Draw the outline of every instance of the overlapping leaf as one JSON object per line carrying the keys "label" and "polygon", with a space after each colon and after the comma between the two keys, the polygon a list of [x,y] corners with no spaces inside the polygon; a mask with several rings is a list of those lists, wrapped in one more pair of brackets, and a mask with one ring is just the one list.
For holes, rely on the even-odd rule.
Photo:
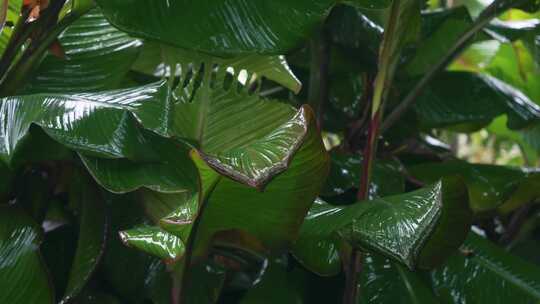
{"label": "overlapping leaf", "polygon": [[445,176],[456,175],[461,175],[467,185],[470,205],[471,209],[476,213],[491,211],[500,206],[513,192],[520,183],[525,179],[526,175],[523,171],[519,169],[501,166],[476,164],[471,164],[461,161],[452,161],[443,163],[426,163],[415,166],[409,168],[411,174],[420,180],[427,182],[433,182]]}
{"label": "overlapping leaf", "polygon": [[359,275],[359,287],[362,292],[357,303],[361,304],[376,303],[402,303],[421,304],[439,303],[439,302],[429,285],[424,281],[419,273],[413,272],[387,258],[373,254],[365,254],[362,260],[363,270]]}
{"label": "overlapping leaf", "polygon": [[40,255],[39,248],[41,237],[37,224],[27,215],[21,211],[9,206],[0,206],[0,286],[2,286],[2,291],[0,294],[0,303],[9,303],[18,304],[29,303],[50,304],[54,303],[54,292],[51,286],[49,275]]}
{"label": "overlapping leaf", "polygon": [[59,58],[49,54],[40,65],[35,77],[24,90],[28,93],[57,93],[84,92],[111,89],[116,89],[137,57],[140,48],[141,42],[112,27],[98,9],[93,9],[69,26],[59,37],[59,41],[65,54],[66,58]]}
{"label": "overlapping leaf", "polygon": [[142,0],[127,2],[119,0],[101,0],[97,1],[112,24],[129,33],[146,38],[157,40],[180,47],[216,55],[245,53],[274,54],[283,54],[298,46],[324,18],[335,2],[334,0],[320,0],[314,1],[302,0],[292,1],[282,0],[278,1],[272,0],[259,1],[255,2],[242,0],[224,1],[207,0],[195,2],[186,0],[152,3]]}
{"label": "overlapping leaf", "polygon": [[[217,174],[202,181],[202,188],[207,184],[214,184],[212,192],[208,195],[208,205],[201,217],[198,240],[202,247],[209,243],[212,235],[218,231],[231,230],[245,231],[259,240],[266,249],[272,252],[278,252],[288,248],[298,235],[298,231],[306,213],[325,180],[328,169],[328,157],[325,151],[311,112],[307,109],[305,121],[307,132],[299,148],[292,157],[289,164],[281,174],[273,176],[262,192],[250,186],[237,182],[226,175],[220,178]],[[199,170],[204,172],[210,170],[203,161],[198,160]]]}
{"label": "overlapping leaf", "polygon": [[181,75],[186,72],[186,66],[179,66],[178,63],[189,63],[194,66],[198,67],[205,63],[217,65],[226,68],[239,77],[238,80],[246,84],[256,79],[247,79],[249,73],[255,73],[252,75],[259,78],[263,77],[276,82],[297,93],[301,90],[301,84],[289,67],[284,56],[267,56],[255,54],[250,54],[228,58],[213,57],[202,53],[191,52],[150,41],[146,41],[138,58],[133,67],[134,70],[143,73],[160,77],[170,76],[172,70],[177,75]]}
{"label": "overlapping leaf", "polygon": [[456,302],[479,303],[489,302],[496,303],[506,303],[510,301],[517,303],[532,303],[540,301],[540,269],[536,266],[511,255],[472,232],[463,245],[463,253],[454,255],[442,266],[434,270],[431,274],[433,288],[438,296],[444,302]]}
{"label": "overlapping leaf", "polygon": [[81,292],[88,282],[91,276],[95,271],[100,261],[105,249],[105,244],[107,232],[107,214],[104,200],[89,178],[83,175],[77,178],[73,184],[73,188],[70,194],[72,202],[78,206],[81,215],[77,249],[72,265],[65,293],[60,303],[67,303],[73,299]]}
{"label": "overlapping leaf", "polygon": [[[303,226],[297,246],[302,246],[303,241],[310,245],[313,241],[326,242],[342,239],[348,242],[354,247],[381,253],[412,268],[421,267],[429,268],[443,261],[446,256],[460,245],[468,230],[470,223],[470,212],[467,207],[464,184],[456,179],[449,179],[444,184],[440,182],[426,188],[405,194],[386,197],[345,207],[333,206],[319,201],[314,205]],[[320,263],[306,266],[317,271],[317,267],[325,264]],[[310,259],[303,262],[314,261]]]}
{"label": "overlapping leaf", "polygon": [[[52,138],[63,145],[80,153],[89,170],[102,186],[114,192],[128,192],[143,186],[167,192],[178,192],[194,188],[195,181],[189,177],[192,173],[186,150],[181,144],[166,140],[157,134],[169,136],[170,112],[169,90],[164,81],[136,88],[95,93],[63,94],[42,94],[4,98],[0,102],[2,129],[0,133],[2,140],[0,147],[2,160],[9,164],[23,141],[27,139],[28,131],[32,124],[38,125]],[[186,152],[183,157],[177,157],[182,151]],[[134,162],[141,162],[136,167]]]}
{"label": "overlapping leaf", "polygon": [[[521,128],[536,122],[540,121],[540,107],[515,89],[490,76],[478,76],[470,73],[458,72],[440,74],[431,83],[415,104],[415,110],[418,116],[420,125],[426,128],[435,128],[448,127],[461,131],[474,131],[489,124],[494,118],[505,114],[509,117],[508,126],[514,129]],[[461,90],[454,90],[457,86]]]}
{"label": "overlapping leaf", "polygon": [[226,84],[227,72],[222,68],[216,72],[212,72],[207,64],[203,70],[195,70],[195,75],[202,73],[202,83],[198,89],[193,88],[196,77],[193,77],[185,88],[179,87],[177,93],[178,102],[175,107],[174,126],[174,133],[178,136],[197,143],[201,155],[210,166],[219,172],[241,182],[254,187],[261,188],[275,176],[285,170],[293,157],[309,136],[312,126],[310,109],[304,107],[298,111],[288,105],[272,100],[264,100],[255,94],[251,94],[245,86],[239,87],[235,80],[227,89]]}

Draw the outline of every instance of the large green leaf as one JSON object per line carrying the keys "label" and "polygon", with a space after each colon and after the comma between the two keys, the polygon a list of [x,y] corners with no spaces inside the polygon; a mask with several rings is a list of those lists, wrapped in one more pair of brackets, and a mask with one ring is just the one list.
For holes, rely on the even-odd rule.
{"label": "large green leaf", "polygon": [[499,90],[504,94],[515,99],[517,103],[521,103],[537,105],[540,104],[540,71],[530,50],[526,47],[522,41],[502,43],[498,41],[487,41],[474,44],[455,61],[449,68],[451,70],[470,71],[484,74],[490,79],[494,79],[491,86]]}
{"label": "large green leaf", "polygon": [[107,217],[105,203],[99,191],[87,176],[76,176],[70,193],[70,197],[73,204],[77,205],[80,212],[80,225],[78,239],[77,248],[71,269],[65,293],[60,303],[67,303],[77,296],[85,286],[96,269],[100,261],[105,249],[105,243],[107,224]]}
{"label": "large green leaf", "polygon": [[41,241],[40,228],[30,217],[23,212],[10,206],[0,206],[0,285],[3,289],[0,293],[0,303],[25,304],[50,304],[54,303],[54,290],[50,281],[48,272],[42,260],[39,250],[39,246]]}
{"label": "large green leaf", "polygon": [[166,134],[168,126],[167,99],[168,90],[165,83],[161,82],[137,88],[95,93],[83,93],[67,95],[61,94],[43,94],[9,97],[0,100],[0,119],[2,127],[0,131],[1,142],[0,149],[0,156],[4,162],[9,163],[17,151],[17,147],[27,134],[31,124],[36,124],[43,128],[47,134],[57,141],[70,148],[87,154],[110,158],[127,158],[137,160],[154,160],[159,159],[159,154],[151,149],[145,142],[140,125],[161,134]]}
{"label": "large green leaf", "polygon": [[[452,127],[461,131],[472,131],[489,124],[495,117],[505,114],[509,115],[508,124],[511,128],[520,128],[540,120],[540,107],[531,101],[517,96],[517,92],[510,89],[500,82],[490,77],[461,72],[459,73],[454,72],[441,74],[435,77],[415,104],[415,110],[421,125],[426,128]],[[510,90],[503,91],[506,87]],[[461,90],[455,90],[457,86]]]}
{"label": "large green leaf", "polygon": [[164,42],[180,47],[212,54],[232,54],[247,53],[284,54],[301,43],[324,18],[334,3],[334,0],[318,0],[314,1],[302,0],[293,1],[283,0],[265,0],[256,2],[243,0],[222,1],[208,0],[194,2],[187,0],[166,1],[157,3],[144,0],[139,0],[127,2],[120,0],[99,0],[97,1],[112,24],[129,33],[143,37]]}
{"label": "large green leaf", "polygon": [[114,193],[124,193],[133,191],[142,188],[147,188],[155,191],[167,193],[178,193],[191,192],[196,190],[197,176],[196,170],[188,157],[188,146],[178,142],[144,131],[144,140],[147,145],[159,155],[160,160],[131,160],[126,158],[118,159],[109,159],[80,155],[81,159],[92,175],[101,186]]}
{"label": "large green leaf", "polygon": [[431,274],[433,288],[438,296],[444,303],[536,303],[540,301],[540,268],[511,255],[495,245],[471,232],[463,246],[462,253],[453,256],[442,266],[434,270]]}
{"label": "large green leaf", "polygon": [[[195,75],[189,81],[186,87],[179,86],[176,90],[177,103],[175,108],[174,125],[174,134],[196,143],[203,159],[215,170],[238,181],[257,188],[262,188],[276,175],[286,170],[292,158],[309,136],[313,127],[311,111],[307,106],[297,110],[290,106],[274,100],[264,100],[256,94],[251,94],[248,89],[235,81],[227,87],[226,79],[228,74],[222,67],[216,72],[210,71],[208,64],[202,69],[194,70]],[[193,84],[200,75],[202,82],[198,88]]]}
{"label": "large green leaf", "polygon": [[357,303],[361,304],[376,303],[399,303],[422,304],[439,303],[427,282],[423,281],[419,273],[411,271],[387,258],[374,254],[364,254],[362,258],[362,271],[359,275],[359,285],[360,295]]}
{"label": "large green leaf", "polygon": [[476,213],[491,211],[500,206],[512,193],[525,177],[525,173],[519,169],[501,166],[477,164],[471,164],[461,161],[451,161],[442,163],[425,163],[410,167],[409,172],[415,177],[424,182],[430,183],[446,176],[457,175],[461,175],[467,185],[469,198],[470,208]]}
{"label": "large green leaf", "polygon": [[2,125],[0,150],[2,159],[9,165],[28,136],[29,127],[33,124],[40,126],[48,135],[61,144],[80,153],[83,160],[92,174],[102,186],[114,192],[126,192],[142,187],[168,192],[180,192],[194,189],[195,180],[191,178],[195,171],[188,158],[187,151],[183,144],[168,140],[160,136],[169,136],[171,108],[168,87],[163,81],[141,87],[96,93],[60,94],[42,94],[2,98],[0,108]]}
{"label": "large green leaf", "polygon": [[[207,207],[202,215],[198,237],[198,241],[203,244],[207,244],[211,236],[218,231],[231,230],[237,230],[246,232],[259,240],[265,248],[271,252],[278,252],[288,248],[298,236],[298,232],[304,217],[323,184],[328,171],[329,160],[322,143],[312,112],[307,109],[304,121],[307,132],[297,152],[292,155],[290,162],[283,172],[273,178],[262,191],[238,182],[226,176],[220,176],[214,173],[214,177],[208,175],[201,181],[204,189],[206,184],[216,184],[208,196]],[[210,170],[201,160],[197,161],[202,172]]]}
{"label": "large green leaf", "polygon": [[[429,268],[439,263],[460,245],[468,231],[471,219],[470,212],[467,207],[467,200],[463,183],[457,179],[448,179],[445,183],[439,182],[431,186],[410,193],[386,197],[358,203],[350,206],[333,206],[320,201],[316,202],[302,227],[301,236],[297,244],[298,247],[304,242],[311,245],[313,241],[324,242],[330,242],[341,239],[347,241],[354,247],[365,250],[378,252],[394,259],[406,265],[410,268],[422,267]],[[320,263],[305,266],[315,269],[324,264]],[[300,261],[309,262],[315,259],[303,259],[300,256]]]}
{"label": "large green leaf", "polygon": [[[139,57],[132,68],[136,71],[159,77],[171,76],[171,68],[178,76],[187,71],[181,71],[187,65],[179,66],[178,63],[190,63],[195,66],[199,66],[204,63],[211,63],[222,67],[226,67],[238,76],[240,80],[246,82],[255,80],[253,79],[247,79],[247,70],[258,78],[264,77],[268,79],[276,82],[288,88],[297,94],[300,90],[302,85],[290,69],[284,56],[267,56],[255,54],[249,54],[228,58],[224,58],[214,57],[201,53],[192,52],[149,41],[145,42]],[[245,75],[239,72],[245,70]]]}
{"label": "large green leaf", "polygon": [[[472,23],[472,21],[464,8],[457,8],[448,12],[438,13],[431,13],[431,15],[439,14],[444,16],[443,21],[433,20],[428,29],[430,33],[422,41],[419,45],[415,55],[412,60],[407,63],[406,70],[409,75],[420,75],[427,72],[430,68],[438,62],[462,35]],[[429,21],[432,19],[439,19],[439,16],[428,16],[423,17]]]}
{"label": "large green leaf", "polygon": [[137,57],[141,43],[137,40],[111,26],[98,9],[93,9],[74,22],[60,35],[59,40],[65,53],[66,58],[59,58],[49,54],[40,65],[35,77],[26,88],[26,93],[61,93],[94,91],[116,88],[126,74]]}

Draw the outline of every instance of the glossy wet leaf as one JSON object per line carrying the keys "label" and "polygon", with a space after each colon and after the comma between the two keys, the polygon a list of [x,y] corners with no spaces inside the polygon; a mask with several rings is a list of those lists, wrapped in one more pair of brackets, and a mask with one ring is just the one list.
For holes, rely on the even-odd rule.
{"label": "glossy wet leaf", "polygon": [[[161,82],[137,88],[96,93],[62,94],[41,94],[11,97],[7,97],[0,100],[0,107],[2,127],[0,134],[2,141],[0,148],[0,155],[3,161],[9,163],[16,152],[18,144],[24,139],[31,124],[37,124],[50,136],[55,140],[68,147],[87,154],[109,158],[150,159],[158,159],[157,153],[147,146],[144,138],[141,134],[140,124],[158,133],[167,134],[167,112],[163,110],[168,102],[166,85]],[[94,127],[99,124],[99,128]]]}
{"label": "glossy wet leaf", "polygon": [[159,155],[159,160],[150,159],[146,161],[142,160],[136,161],[124,158],[120,159],[108,159],[88,156],[81,154],[80,157],[86,167],[101,186],[114,193],[127,193],[141,188],[145,188],[164,193],[183,193],[195,191],[197,181],[195,168],[189,159],[188,152],[189,147],[182,143],[158,136],[143,130],[144,136],[140,136],[152,150],[155,155]]}
{"label": "glossy wet leaf", "polygon": [[410,271],[405,267],[389,259],[378,255],[365,253],[362,258],[363,269],[359,276],[359,284],[360,296],[357,303],[361,304],[368,303],[410,303],[421,304],[439,303],[428,282],[424,281],[419,273]]}
{"label": "glossy wet leaf", "polygon": [[456,175],[460,175],[464,180],[467,185],[470,207],[476,214],[493,210],[502,204],[510,195],[525,176],[521,170],[514,168],[501,166],[477,164],[471,164],[461,161],[450,161],[443,163],[426,163],[414,166],[409,168],[410,173],[421,181],[428,182],[433,182],[445,176]]}
{"label": "glossy wet leaf", "polygon": [[212,168],[224,175],[252,187],[262,188],[276,175],[286,170],[293,157],[310,133],[312,114],[308,107],[303,107],[299,110],[275,100],[264,100],[256,94],[250,94],[247,88],[234,81],[226,88],[226,72],[222,69],[215,73],[211,73],[206,65],[206,70],[195,70],[196,75],[203,72],[201,86],[195,90],[193,77],[185,87],[176,88],[178,102],[175,108],[174,131],[177,136],[196,142],[203,158]]}
{"label": "glossy wet leaf", "polygon": [[507,303],[511,301],[515,303],[534,303],[540,301],[540,269],[534,265],[511,255],[490,242],[475,234],[471,233],[464,244],[463,249],[467,254],[457,254],[451,257],[443,266],[436,269],[430,274],[434,291],[443,302],[451,302],[483,303],[487,301],[494,303]]}
{"label": "glossy wet leaf", "polygon": [[25,93],[60,93],[97,91],[116,88],[130,69],[139,52],[140,41],[129,36],[111,26],[98,9],[94,9],[84,15],[67,28],[58,39],[65,53],[66,58],[59,58],[53,55],[48,55],[40,65],[34,78],[25,89]]}
{"label": "glossy wet leaf", "polygon": [[[358,203],[351,206],[333,206],[320,201],[316,202],[302,227],[301,234],[297,247],[305,241],[308,245],[315,241],[331,242],[340,239],[349,242],[353,247],[380,253],[404,264],[412,269],[419,267],[429,268],[439,263],[461,244],[470,226],[470,211],[467,211],[465,189],[463,183],[457,179],[448,179],[444,183],[440,182],[425,188],[409,193],[381,198]],[[306,265],[309,269],[321,266],[322,262],[312,265]]]}
{"label": "glossy wet leaf", "polygon": [[[225,176],[220,176],[215,173],[211,176],[207,175],[201,184],[204,189],[206,184],[216,184],[208,196],[208,205],[202,216],[198,239],[201,244],[207,244],[211,235],[218,231],[237,229],[248,233],[259,240],[265,248],[271,252],[279,252],[287,248],[297,238],[299,229],[305,215],[326,177],[328,170],[329,159],[325,151],[311,112],[306,111],[307,134],[297,152],[293,155],[289,165],[283,172],[273,178],[262,191],[237,182]],[[209,169],[205,163],[197,160],[201,172]],[[196,160],[198,155],[193,155]]]}
{"label": "glossy wet leaf", "polygon": [[20,210],[15,207],[5,206],[0,206],[0,286],[2,286],[2,291],[0,294],[0,303],[27,304],[25,303],[48,304],[55,303],[54,298],[54,290],[50,281],[48,271],[43,262],[39,249],[42,237],[38,226],[30,217]]}
{"label": "glossy wet leaf", "polygon": [[278,0],[267,0],[255,2],[242,0],[224,1],[207,0],[195,2],[182,0],[168,2],[150,3],[143,0],[139,0],[128,3],[120,0],[101,0],[97,1],[112,24],[129,33],[146,38],[157,40],[180,47],[218,55],[248,53],[271,54],[283,54],[298,46],[326,16],[335,1],[331,0],[318,0],[314,1],[302,0],[294,1]]}
{"label": "glossy wet leaf", "polygon": [[105,249],[106,235],[108,222],[105,202],[100,192],[89,177],[85,176],[76,177],[70,195],[71,203],[77,205],[80,213],[80,224],[77,247],[75,255],[70,272],[65,293],[60,303],[67,303],[77,296],[87,284],[100,262]]}
{"label": "glossy wet leaf", "polygon": [[340,242],[331,238],[317,237],[311,237],[310,232],[309,232],[311,219],[317,216],[319,211],[323,210],[327,205],[327,203],[317,198],[306,216],[306,222],[304,223],[300,232],[300,237],[295,243],[292,249],[292,254],[303,266],[321,276],[333,276],[339,274],[342,269],[342,265],[339,251],[340,247]]}
{"label": "glossy wet leaf", "polygon": [[[509,118],[507,123],[510,128],[521,128],[540,120],[540,112],[538,106],[529,100],[519,98],[511,91],[502,92],[504,85],[494,79],[463,72],[443,73],[435,77],[428,86],[426,90],[418,99],[414,107],[421,126],[425,128],[450,128],[462,131],[473,131],[487,125],[496,117],[506,114]],[[456,87],[463,88],[456,91]]]}
{"label": "glossy wet leaf", "polygon": [[[381,43],[384,30],[384,26],[381,21],[366,13],[365,10],[356,9],[353,7],[343,6],[341,5],[334,8],[327,20],[328,35],[330,40],[338,46],[352,49],[352,53],[357,56],[346,57],[342,55],[337,58],[344,57],[350,60],[345,60],[346,67],[354,67],[355,72],[360,69],[365,70],[372,71],[376,69],[380,43]],[[354,65],[358,61],[362,64]],[[334,58],[331,63],[336,61]]]}
{"label": "glossy wet leaf", "polygon": [[[298,93],[303,86],[293,73],[288,64],[284,56],[267,56],[255,54],[251,54],[229,58],[214,57],[206,54],[189,51],[149,41],[146,41],[138,58],[133,67],[134,70],[147,74],[159,77],[170,76],[172,69],[175,74],[180,75],[185,72],[186,65],[180,66],[177,63],[189,63],[198,66],[211,63],[230,70],[238,76],[239,80],[247,81],[251,81],[254,79],[247,79],[249,73],[255,73],[255,77],[259,78],[263,77],[276,82],[296,93]],[[245,75],[239,73],[245,69]]]}
{"label": "glossy wet leaf", "polygon": [[163,81],[142,87],[95,93],[59,94],[42,94],[4,98],[0,109],[4,114],[0,119],[5,127],[0,133],[4,143],[0,147],[2,159],[9,164],[16,155],[19,148],[26,139],[31,124],[37,124],[53,139],[66,147],[81,153],[81,157],[99,184],[111,191],[123,193],[144,187],[166,192],[182,192],[192,188],[195,181],[190,178],[190,164],[185,146],[181,143],[176,143],[156,135],[168,136],[170,131],[169,111],[170,106],[168,86]]}
{"label": "glossy wet leaf", "polygon": [[132,247],[152,255],[158,258],[171,262],[173,262],[179,259],[183,256],[185,249],[184,243],[177,237],[165,231],[158,227],[141,227],[119,232],[123,243],[127,246]]}

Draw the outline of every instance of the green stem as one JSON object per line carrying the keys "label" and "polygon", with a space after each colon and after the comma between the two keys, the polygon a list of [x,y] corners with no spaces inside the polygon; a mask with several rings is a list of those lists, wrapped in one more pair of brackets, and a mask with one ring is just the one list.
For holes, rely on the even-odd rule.
{"label": "green stem", "polygon": [[433,66],[421,79],[403,100],[385,120],[381,129],[382,132],[386,131],[396,123],[414,103],[423,92],[429,83],[438,73],[446,68],[450,63],[454,61],[469,44],[477,33],[481,31],[491,20],[506,10],[526,0],[515,1],[509,0],[496,0],[484,10],[478,18],[470,27],[456,42],[441,59],[438,63]]}

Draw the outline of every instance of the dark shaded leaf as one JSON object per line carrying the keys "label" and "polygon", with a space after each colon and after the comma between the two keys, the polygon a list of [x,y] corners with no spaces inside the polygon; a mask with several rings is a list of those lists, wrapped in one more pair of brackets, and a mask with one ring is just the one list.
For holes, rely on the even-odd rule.
{"label": "dark shaded leaf", "polygon": [[0,303],[21,304],[35,303],[38,304],[50,304],[55,303],[54,298],[54,290],[51,284],[48,272],[43,262],[39,250],[39,246],[41,242],[41,234],[40,229],[34,221],[23,212],[13,207],[5,206],[0,206],[0,286],[2,286],[2,291],[0,294]]}
{"label": "dark shaded leaf", "polygon": [[59,58],[53,55],[48,55],[40,65],[35,77],[25,89],[25,93],[58,93],[65,94],[71,92],[83,92],[103,90],[116,88],[130,69],[138,54],[141,42],[116,29],[109,24],[98,9],[93,9],[74,22],[59,36],[59,41],[65,53],[65,58]]}
{"label": "dark shaded leaf", "polygon": [[460,175],[464,180],[467,185],[469,197],[470,208],[476,213],[480,213],[493,210],[501,205],[510,195],[525,176],[525,173],[519,169],[501,166],[477,164],[471,164],[461,161],[450,161],[443,163],[425,163],[410,167],[409,172],[418,179],[424,182],[433,182],[445,176]]}
{"label": "dark shaded leaf", "polygon": [[532,303],[540,301],[540,268],[510,255],[490,242],[475,234],[471,233],[463,246],[463,250],[467,254],[457,254],[453,256],[442,266],[432,272],[431,277],[434,290],[441,300],[448,303],[464,302],[471,303],[506,303],[510,302],[517,303]]}
{"label": "dark shaded leaf", "polygon": [[65,293],[60,303],[67,303],[77,296],[85,286],[95,271],[100,261],[105,249],[108,222],[105,204],[105,202],[99,191],[88,177],[84,176],[76,176],[70,194],[71,203],[77,205],[80,213],[80,224],[77,247],[72,265]]}
{"label": "dark shaded leaf", "polygon": [[[350,243],[353,247],[381,253],[394,259],[413,269],[417,267],[429,268],[439,263],[461,244],[470,226],[471,218],[468,210],[464,184],[459,179],[448,179],[444,183],[440,182],[433,185],[414,192],[361,202],[350,206],[341,207],[328,205],[320,201],[316,202],[302,227],[301,236],[298,242],[297,247],[303,243],[310,244],[314,242],[330,242],[341,239]],[[306,266],[311,269],[316,269],[325,262],[321,261],[316,264]]]}
{"label": "dark shaded leaf", "polygon": [[521,128],[536,121],[540,120],[540,107],[506,85],[491,77],[479,76],[469,73],[460,72],[442,73],[434,78],[426,90],[419,98],[414,107],[420,121],[420,125],[425,128],[443,128],[447,127],[461,131],[474,131],[489,124],[495,118],[504,114],[509,115],[508,124],[510,128]]}
{"label": "dark shaded leaf", "polygon": [[370,303],[408,303],[421,304],[439,303],[427,282],[424,282],[417,272],[413,272],[387,258],[374,254],[369,254],[365,253],[362,258],[363,269],[359,276],[359,289],[361,290],[358,302],[359,304]]}
{"label": "dark shaded leaf", "polygon": [[283,54],[295,47],[305,39],[318,23],[322,21],[334,3],[334,0],[320,0],[314,1],[302,0],[292,1],[280,0],[262,1],[254,2],[242,0],[235,0],[226,2],[211,0],[193,2],[187,0],[155,3],[151,3],[140,0],[128,3],[120,0],[99,0],[97,1],[112,24],[129,33],[143,37],[175,45],[175,46],[217,55],[248,53],[271,54]]}

